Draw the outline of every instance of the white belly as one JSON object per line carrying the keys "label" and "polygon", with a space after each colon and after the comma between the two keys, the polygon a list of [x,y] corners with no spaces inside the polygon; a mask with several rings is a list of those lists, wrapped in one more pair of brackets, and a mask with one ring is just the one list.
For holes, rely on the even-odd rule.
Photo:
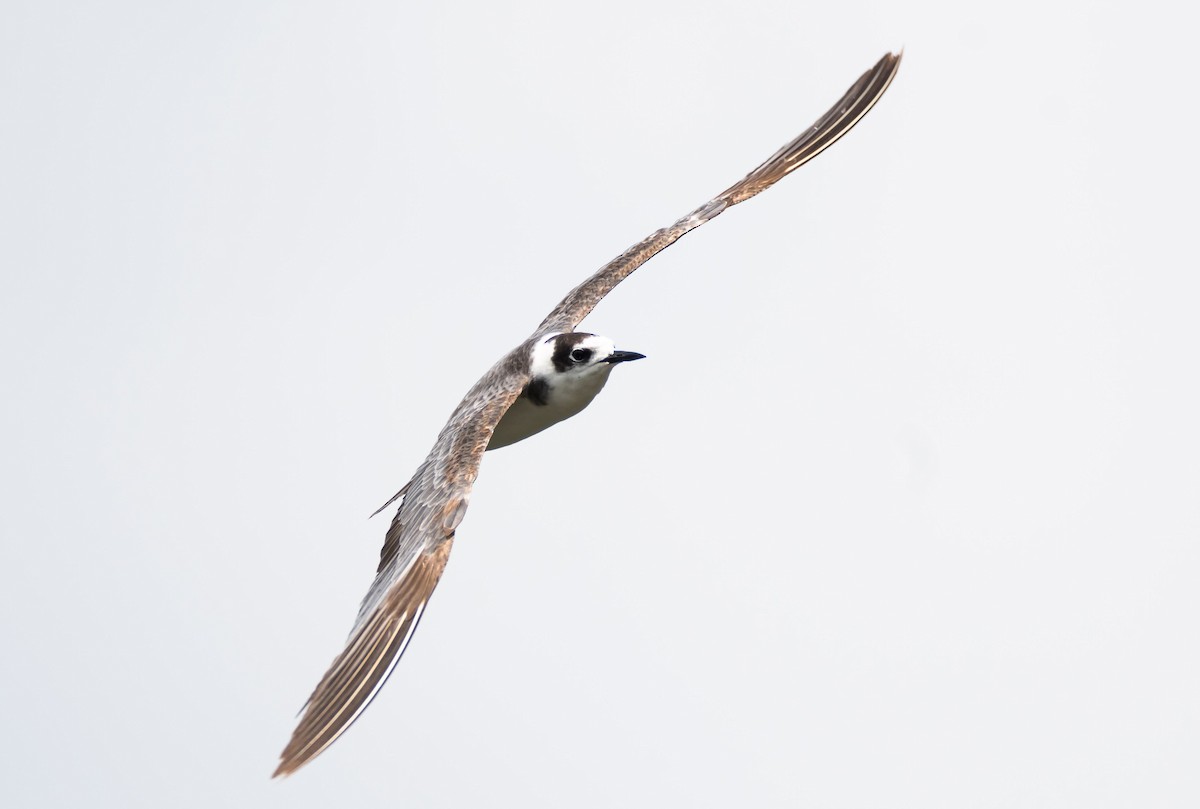
{"label": "white belly", "polygon": [[548,391],[548,404],[537,405],[524,396],[518,398],[502,418],[495,430],[487,449],[491,450],[509,445],[525,439],[579,413],[591,402],[604,386],[612,366],[605,366],[602,371],[585,377],[560,381]]}

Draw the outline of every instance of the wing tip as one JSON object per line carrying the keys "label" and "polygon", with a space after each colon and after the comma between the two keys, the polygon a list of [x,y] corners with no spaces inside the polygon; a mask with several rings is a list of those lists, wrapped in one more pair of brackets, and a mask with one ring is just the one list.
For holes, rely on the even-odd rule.
{"label": "wing tip", "polygon": [[306,705],[300,722],[280,756],[280,762],[271,778],[288,776],[321,754],[350,728],[376,696],[405,652],[445,567],[453,542],[448,536],[420,559],[389,591],[383,603],[374,610],[369,621],[355,630],[346,646],[323,676]]}
{"label": "wing tip", "polygon": [[299,770],[325,750],[341,733],[334,737],[316,749],[312,749],[312,740],[304,744],[298,744],[298,738],[294,736],[281,753],[279,762],[270,779],[287,778]]}

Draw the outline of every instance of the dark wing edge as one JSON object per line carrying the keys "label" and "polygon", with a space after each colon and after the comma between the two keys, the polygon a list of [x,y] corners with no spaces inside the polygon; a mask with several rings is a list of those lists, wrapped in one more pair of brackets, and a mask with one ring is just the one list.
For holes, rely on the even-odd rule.
{"label": "dark wing edge", "polygon": [[350,727],[378,692],[401,657],[442,574],[453,542],[452,534],[429,552],[421,555],[398,585],[391,590],[384,602],[354,634],[345,649],[336,659],[309,699],[300,722],[282,753],[280,762],[272,777],[291,774],[321,753]]}
{"label": "dark wing edge", "polygon": [[854,83],[841,99],[812,126],[773,155],[739,182],[669,227],[661,229],[634,245],[571,291],[540,324],[534,335],[573,330],[614,287],[652,257],[695,228],[717,216],[727,208],[752,197],[769,187],[826,149],[854,127],[887,90],[898,70],[903,53],[888,53]]}
{"label": "dark wing edge", "polygon": [[435,446],[412,480],[396,495],[404,498],[386,534],[377,575],[360,609],[359,617],[343,651],[337,656],[313,692],[272,777],[291,774],[321,753],[350,727],[382,687],[405,650],[445,568],[457,527],[463,518],[483,454],[498,423],[527,382],[528,344],[521,345],[496,364],[469,392],[442,431]]}
{"label": "dark wing edge", "polygon": [[870,111],[890,85],[898,70],[903,52],[895,54],[888,53],[857,80],[838,102],[807,130],[782,148],[744,178],[717,197],[731,206],[746,200],[766,189],[819,154],[846,134]]}
{"label": "dark wing edge", "polygon": [[412,481],[408,482],[382,505],[369,515],[368,519],[373,518],[386,509],[402,497],[403,497],[407,490],[412,485]]}

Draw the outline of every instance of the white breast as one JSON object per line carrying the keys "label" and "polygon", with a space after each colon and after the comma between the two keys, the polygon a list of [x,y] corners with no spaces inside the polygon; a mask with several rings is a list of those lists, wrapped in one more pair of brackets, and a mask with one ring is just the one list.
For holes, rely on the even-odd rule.
{"label": "white breast", "polygon": [[497,426],[488,447],[489,450],[513,444],[577,414],[587,407],[605,385],[613,366],[607,364],[595,369],[594,373],[578,376],[560,376],[553,381],[546,394],[547,405],[537,405],[524,396],[519,397],[508,410]]}

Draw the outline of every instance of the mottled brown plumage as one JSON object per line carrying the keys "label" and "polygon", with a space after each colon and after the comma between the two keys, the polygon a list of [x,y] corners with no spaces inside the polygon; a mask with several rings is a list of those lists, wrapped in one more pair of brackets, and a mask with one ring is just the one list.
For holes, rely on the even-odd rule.
{"label": "mottled brown plumage", "polygon": [[421,615],[444,569],[453,542],[452,533],[428,551],[421,554],[407,574],[387,595],[383,603],[355,633],[311,696],[306,710],[290,742],[281,755],[281,762],[273,775],[288,774],[319,753],[337,738],[370,700],[389,672],[418,623]]}
{"label": "mottled brown plumage", "polygon": [[755,196],[810,160],[847,133],[874,105],[890,85],[899,67],[902,55],[889,53],[880,59],[872,69],[863,74],[836,104],[810,128],[782,148],[743,179],[675,223],[652,234],[606,265],[570,292],[540,324],[538,333],[571,331],[619,283],[652,257],[695,228],[714,218],[729,207]]}
{"label": "mottled brown plumage", "polygon": [[887,54],[852,86],[842,99],[814,125],[729,189],[683,218],[634,245],[567,294],[527,340],[507,354],[470,389],[441,432],[431,452],[410,481],[383,508],[400,499],[400,504],[386,535],[375,580],[367,593],[348,641],[310,697],[295,732],[282,754],[275,776],[294,772],[330,745],[356,719],[386,679],[407,644],[444,569],[456,529],[463,515],[483,454],[499,421],[530,382],[531,353],[536,341],[551,334],[571,332],[610,290],[655,254],[730,207],[761,192],[824,150],[853,127],[887,89],[899,66],[900,55]]}

